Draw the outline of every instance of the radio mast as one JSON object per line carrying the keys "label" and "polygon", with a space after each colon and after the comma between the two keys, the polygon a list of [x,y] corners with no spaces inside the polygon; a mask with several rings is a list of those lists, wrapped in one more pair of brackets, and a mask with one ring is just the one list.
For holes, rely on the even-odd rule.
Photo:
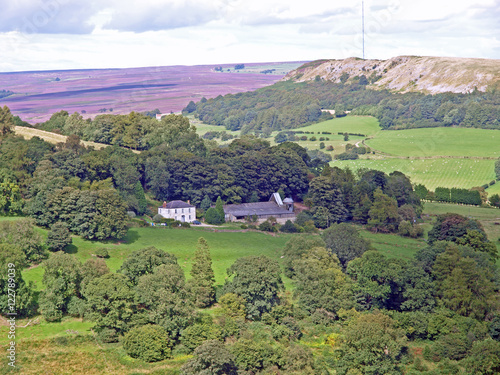
{"label": "radio mast", "polygon": [[365,59],[365,51],[364,38],[365,34],[364,29],[364,0],[362,0],[362,51],[363,59]]}

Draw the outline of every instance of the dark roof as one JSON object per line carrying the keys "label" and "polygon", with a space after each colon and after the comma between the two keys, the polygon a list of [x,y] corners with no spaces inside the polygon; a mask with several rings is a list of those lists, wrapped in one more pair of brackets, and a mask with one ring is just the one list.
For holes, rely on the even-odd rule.
{"label": "dark roof", "polygon": [[242,217],[254,215],[273,215],[290,214],[294,214],[282,207],[280,207],[274,202],[257,202],[255,203],[250,203],[236,204],[224,205],[224,212],[227,214],[231,214],[237,217]]}
{"label": "dark roof", "polygon": [[[187,208],[196,207],[192,205],[180,200],[175,200],[166,204],[166,208],[168,209]],[[164,206],[160,207],[163,208],[163,207]]]}

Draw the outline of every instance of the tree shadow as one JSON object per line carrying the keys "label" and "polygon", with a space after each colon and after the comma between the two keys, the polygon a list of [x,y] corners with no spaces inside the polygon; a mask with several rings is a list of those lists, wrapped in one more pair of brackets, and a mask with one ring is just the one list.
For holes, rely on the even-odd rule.
{"label": "tree shadow", "polygon": [[138,230],[129,229],[127,232],[126,236],[120,240],[114,242],[117,243],[122,243],[131,244],[137,241],[140,237],[137,231]]}
{"label": "tree shadow", "polygon": [[73,244],[69,244],[64,247],[64,252],[68,254],[76,254],[78,252],[78,248],[74,245]]}

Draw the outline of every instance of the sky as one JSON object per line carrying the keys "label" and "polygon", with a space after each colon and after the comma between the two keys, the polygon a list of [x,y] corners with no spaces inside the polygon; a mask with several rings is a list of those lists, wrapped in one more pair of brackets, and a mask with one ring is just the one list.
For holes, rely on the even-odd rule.
{"label": "sky", "polygon": [[[318,59],[340,59],[354,56],[363,58],[362,27],[362,0],[313,0],[3,0],[0,15],[0,72],[40,70],[142,67],[153,66],[295,61],[306,61]],[[472,57],[500,59],[500,0],[364,0],[365,28],[365,58],[384,59],[401,55]]]}

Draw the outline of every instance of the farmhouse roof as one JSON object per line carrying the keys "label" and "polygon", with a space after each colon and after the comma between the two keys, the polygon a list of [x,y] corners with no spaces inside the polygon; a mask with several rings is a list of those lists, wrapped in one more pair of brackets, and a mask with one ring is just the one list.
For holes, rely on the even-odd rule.
{"label": "farmhouse roof", "polygon": [[284,208],[279,206],[273,201],[267,202],[260,202],[252,203],[234,204],[224,205],[224,212],[227,214],[231,214],[237,217],[243,217],[255,215],[259,216],[262,215],[278,215],[287,213],[291,213]]}
{"label": "farmhouse roof", "polygon": [[180,200],[174,200],[170,202],[169,202],[165,205],[163,205],[163,208],[172,209],[183,208],[187,208],[196,207],[192,205]]}

